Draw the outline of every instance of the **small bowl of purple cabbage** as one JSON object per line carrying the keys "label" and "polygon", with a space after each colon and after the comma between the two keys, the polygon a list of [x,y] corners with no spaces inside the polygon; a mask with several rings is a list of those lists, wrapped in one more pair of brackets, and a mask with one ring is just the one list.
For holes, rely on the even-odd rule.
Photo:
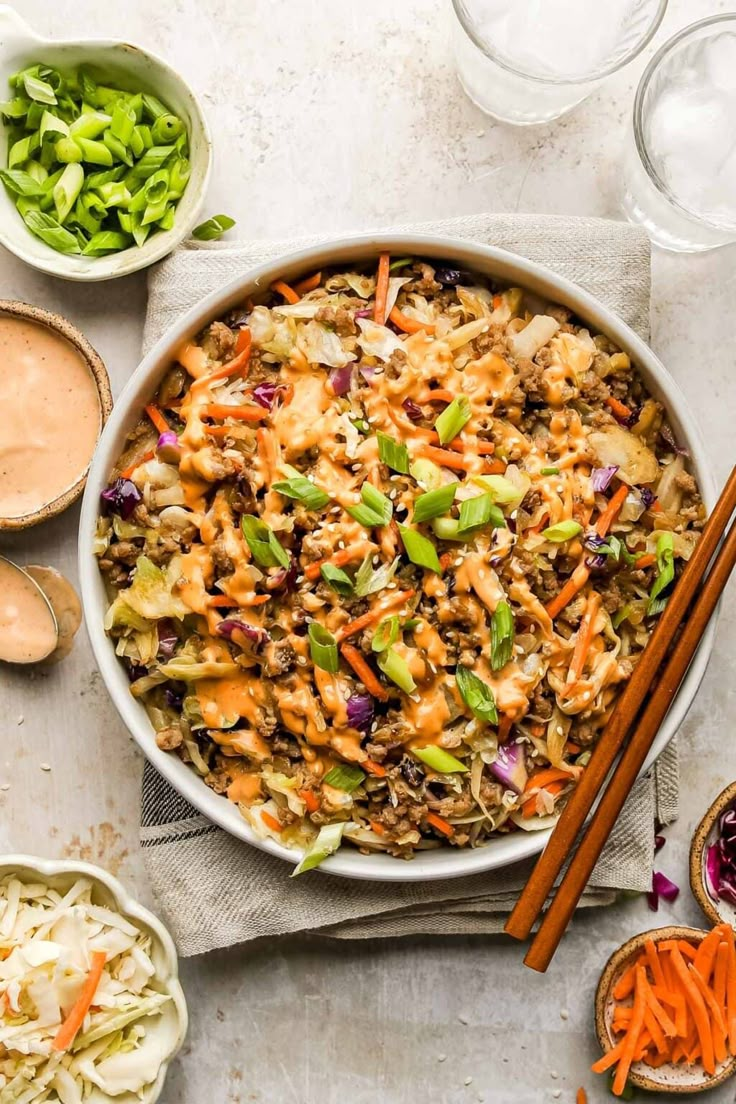
{"label": "small bowl of purple cabbage", "polygon": [[690,880],[693,893],[704,912],[713,923],[727,922],[736,927],[736,783],[731,783],[714,801],[699,824],[692,841],[690,855]]}

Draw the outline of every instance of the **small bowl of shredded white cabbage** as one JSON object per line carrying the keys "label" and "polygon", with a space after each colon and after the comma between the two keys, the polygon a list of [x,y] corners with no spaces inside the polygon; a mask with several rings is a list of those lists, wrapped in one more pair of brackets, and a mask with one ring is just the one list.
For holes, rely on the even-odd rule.
{"label": "small bowl of shredded white cabbage", "polygon": [[187,1029],[187,1009],[178,976],[176,951],[171,937],[158,919],[128,896],[121,884],[102,869],[83,862],[55,861],[15,855],[0,857],[0,1101],[4,1104],[108,1104],[152,1104],[160,1096],[169,1062],[180,1047]]}

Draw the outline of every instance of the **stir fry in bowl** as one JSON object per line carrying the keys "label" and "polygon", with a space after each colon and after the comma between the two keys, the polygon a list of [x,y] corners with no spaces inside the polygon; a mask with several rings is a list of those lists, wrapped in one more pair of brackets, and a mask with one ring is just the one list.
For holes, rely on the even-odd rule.
{"label": "stir fry in bowl", "polygon": [[705,520],[701,498],[661,405],[649,395],[628,356],[559,307],[471,272],[385,255],[357,270],[324,270],[291,287],[278,280],[260,302],[248,301],[183,345],[130,436],[103,497],[96,549],[111,599],[105,623],[163,747],[192,765],[207,785],[236,804],[255,832],[307,852],[298,869],[315,865],[343,843],[407,858],[420,848],[481,846],[492,835],[548,826],[579,778],[625,681],[629,677]]}

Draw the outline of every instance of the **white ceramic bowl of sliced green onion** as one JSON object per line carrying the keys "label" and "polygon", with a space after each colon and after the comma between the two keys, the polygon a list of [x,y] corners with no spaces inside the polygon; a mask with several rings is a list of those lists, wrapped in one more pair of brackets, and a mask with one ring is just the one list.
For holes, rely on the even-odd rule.
{"label": "white ceramic bowl of sliced green onion", "polygon": [[0,244],[37,269],[74,281],[96,281],[127,275],[160,260],[189,235],[197,220],[211,170],[212,146],[207,123],[196,98],[186,82],[162,60],[134,45],[106,40],[52,41],[37,35],[12,9],[2,4],[0,8],[0,97],[3,115],[0,121]]}

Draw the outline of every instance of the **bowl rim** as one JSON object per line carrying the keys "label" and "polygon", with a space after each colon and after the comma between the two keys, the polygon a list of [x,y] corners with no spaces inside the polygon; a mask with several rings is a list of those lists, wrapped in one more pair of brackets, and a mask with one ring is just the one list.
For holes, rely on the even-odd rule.
{"label": "bowl rim", "polygon": [[161,1064],[156,1079],[146,1087],[143,1104],[155,1104],[161,1093],[169,1067],[182,1046],[187,1032],[189,1020],[187,1004],[179,978],[178,956],[172,936],[160,919],[130,894],[116,877],[100,866],[83,860],[44,858],[23,853],[0,853],[0,878],[13,871],[21,878],[26,871],[41,879],[69,876],[70,880],[81,875],[105,887],[113,898],[121,914],[141,924],[150,931],[162,949],[167,969],[165,976],[157,971],[156,979],[171,997],[177,1020],[177,1036],[171,1051]]}
{"label": "bowl rim", "polygon": [[[213,142],[208,122],[201,103],[188,81],[163,58],[153,51],[124,39],[85,37],[71,39],[50,37],[39,34],[14,10],[1,5],[0,19],[9,29],[15,49],[20,50],[27,41],[29,51],[35,46],[57,49],[68,47],[87,49],[118,49],[121,53],[139,57],[150,64],[154,73],[162,71],[181,88],[183,97],[189,101],[193,129],[196,125],[202,144],[200,155],[203,167],[199,194],[194,196],[190,214],[186,219],[178,220],[176,216],[172,230],[159,232],[150,239],[150,249],[133,247],[99,258],[84,258],[74,254],[75,264],[82,266],[73,270],[66,265],[67,256],[50,248],[38,257],[23,245],[32,236],[18,215],[16,222],[20,232],[8,231],[0,218],[0,244],[25,263],[39,271],[74,282],[98,282],[120,278],[149,267],[169,254],[187,238],[195,224],[203,206],[211,177],[213,162]],[[155,79],[150,82],[153,87],[156,83]]]}
{"label": "bowl rim", "polygon": [[[100,423],[95,444],[96,449],[113,407],[113,401],[110,382],[106,367],[100,355],[81,331],[64,316],[20,300],[0,299],[0,313],[34,322],[56,332],[70,343],[84,359],[95,383],[100,405]],[[26,515],[7,518],[0,516],[0,531],[15,531],[29,528],[62,513],[81,496],[92,461],[91,456],[89,463],[77,481],[54,499]]]}
{"label": "bowl rim", "polygon": [[[694,943],[700,943],[708,934],[708,930],[682,925],[668,925],[642,932],[628,939],[610,955],[602,971],[596,987],[594,1002],[594,1016],[596,1037],[603,1053],[608,1053],[614,1046],[606,1021],[606,1015],[615,982],[630,958],[640,950],[646,940],[659,941],[669,939],[682,939]],[[700,1083],[669,1084],[660,1082],[654,1077],[635,1071],[629,1073],[628,1080],[636,1086],[645,1090],[671,1095],[694,1094],[712,1090],[726,1081],[736,1072],[736,1057],[729,1057],[720,1072],[712,1076],[706,1075]]]}
{"label": "bowl rim", "polygon": [[736,781],[726,786],[710,804],[700,821],[691,840],[689,855],[689,879],[692,893],[704,914],[714,925],[732,922],[732,917],[720,914],[719,903],[713,901],[707,889],[705,867],[706,851],[709,837],[719,817],[726,807],[736,802]]}
{"label": "bowl rim", "polygon": [[[104,592],[92,548],[99,498],[136,405],[147,400],[176,346],[252,291],[258,292],[278,278],[288,280],[324,265],[373,257],[385,250],[449,260],[496,275],[503,282],[544,291],[552,301],[571,307],[583,320],[591,320],[630,353],[654,391],[663,397],[691,454],[706,508],[712,509],[716,499],[714,482],[704,445],[681,390],[643,339],[593,295],[542,265],[505,250],[458,237],[406,232],[386,232],[347,236],[322,242],[253,266],[220,289],[216,289],[180,316],[149,350],[123,390],[93,459],[81,512],[79,532],[79,576],[86,624],[95,659],[119,715],[153,766],[202,816],[235,836],[295,865],[302,853],[258,836],[227,799],[213,793],[184,763],[156,747],[144,709],[129,695],[129,684],[102,627],[104,615]],[[384,855],[363,855],[342,849],[319,866],[322,873],[374,881],[405,882],[443,880],[504,867],[539,853],[549,839],[551,829],[502,836],[478,849],[445,849],[417,856],[407,863]],[[679,728],[701,682],[713,644],[716,623],[712,620],[642,770],[645,774]]]}

